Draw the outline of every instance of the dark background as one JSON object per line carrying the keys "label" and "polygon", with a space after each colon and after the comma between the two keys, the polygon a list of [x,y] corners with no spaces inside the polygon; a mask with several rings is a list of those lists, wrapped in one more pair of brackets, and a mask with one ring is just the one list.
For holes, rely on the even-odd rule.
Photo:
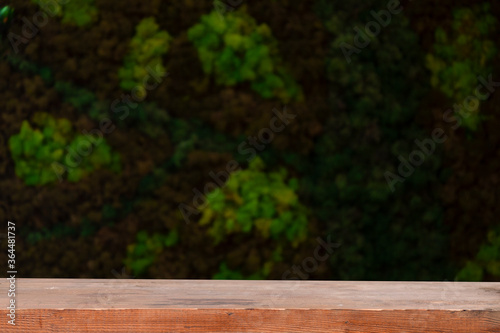
{"label": "dark background", "polygon": [[[216,9],[226,23],[237,17],[252,32],[263,23],[272,34],[255,43],[273,43],[273,62],[300,88],[301,94],[286,97],[273,90],[255,89],[252,79],[232,84],[220,83],[221,74],[204,72],[196,40],[187,32],[215,8],[213,1],[74,0],[53,17],[15,53],[7,33],[23,36],[23,17],[31,21],[41,7],[31,0],[1,1],[15,10],[10,25],[3,33],[0,67],[0,218],[4,224],[0,268],[7,263],[7,221],[16,222],[16,264],[20,277],[45,277],[240,278],[281,279],[287,270],[314,255],[318,237],[340,243],[333,253],[303,276],[312,279],[389,280],[451,280],[500,281],[500,244],[499,199],[500,141],[499,92],[493,92],[466,121],[461,115],[443,120],[445,112],[474,92],[479,75],[499,82],[499,29],[500,5],[494,2],[488,7],[477,1],[420,0],[402,3],[402,10],[358,53],[352,53],[348,64],[340,46],[341,41],[354,45],[355,27],[362,29],[391,1],[358,0],[350,1],[234,1]],[[42,184],[37,175],[29,181],[16,173],[16,165],[31,158],[13,155],[10,138],[19,134],[24,120],[36,129],[36,113],[69,120],[73,135],[99,127],[100,118],[109,117],[117,129],[103,137],[111,152],[119,157],[119,167],[89,167],[77,181],[55,179]],[[169,36],[167,51],[158,55],[169,74],[123,121],[109,110],[113,101],[131,90],[123,88],[119,72],[135,49],[131,44],[141,20],[152,17]],[[214,223],[228,220],[238,204],[230,189],[224,189],[225,199],[218,219],[200,223],[201,214],[192,216],[187,224],[178,207],[183,203],[192,207],[194,192],[213,180],[208,173],[223,171],[232,159],[243,168],[230,176],[249,187],[239,192],[242,206],[254,199],[250,208],[232,221],[236,226]],[[238,145],[268,126],[274,110],[285,108],[297,117],[258,153],[261,170],[249,168],[248,156],[239,152]],[[406,158],[419,147],[413,141],[430,139],[435,128],[442,128],[447,138],[402,182],[396,182],[392,192],[386,179],[388,171],[398,176],[399,156]],[[231,77],[242,66],[237,54],[233,59],[215,51]],[[267,209],[275,214],[270,234],[257,226],[260,217],[265,225]],[[280,193],[293,193],[298,199],[279,206]],[[304,230],[298,225],[304,217],[307,222]]]}

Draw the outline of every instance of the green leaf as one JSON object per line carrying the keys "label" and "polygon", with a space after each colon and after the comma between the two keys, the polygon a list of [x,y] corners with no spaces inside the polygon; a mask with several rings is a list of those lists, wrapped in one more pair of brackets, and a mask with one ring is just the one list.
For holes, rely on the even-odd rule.
{"label": "green leaf", "polygon": [[247,81],[251,82],[251,87],[263,97],[268,98],[276,97],[285,101],[293,99],[300,99],[301,93],[300,87],[296,83],[286,72],[278,53],[277,43],[273,36],[269,27],[265,24],[257,25],[256,21],[243,10],[227,13],[222,20],[215,9],[209,14],[202,17],[199,23],[189,29],[188,37],[197,49],[204,72],[208,74],[214,73],[217,84],[231,86]]}
{"label": "green leaf", "polygon": [[164,241],[165,246],[168,247],[176,245],[178,243],[179,237],[177,230],[172,230],[167,236]]}
{"label": "green leaf", "polygon": [[483,269],[478,265],[472,262],[468,262],[464,269],[461,270],[458,274],[456,279],[459,281],[466,281],[477,282],[482,281],[483,273]]}

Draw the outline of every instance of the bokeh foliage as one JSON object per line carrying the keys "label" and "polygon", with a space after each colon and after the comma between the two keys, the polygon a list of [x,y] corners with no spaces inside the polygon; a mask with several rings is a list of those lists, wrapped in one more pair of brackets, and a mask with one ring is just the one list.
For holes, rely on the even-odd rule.
{"label": "bokeh foliage", "polygon": [[136,243],[130,244],[127,248],[127,256],[124,261],[126,267],[132,271],[136,275],[143,274],[154,262],[157,254],[161,253],[166,248],[173,246],[177,244],[179,235],[175,229],[166,234],[155,233],[149,236],[147,231],[140,231],[137,235]]}
{"label": "bokeh foliage", "polygon": [[[474,91],[478,74],[498,80],[495,65],[498,26],[492,18],[500,14],[500,6],[493,2],[488,10],[470,1],[434,3],[430,1],[403,3],[404,9],[347,63],[338,43],[353,43],[358,28],[374,20],[372,13],[387,7],[387,0],[291,2],[287,0],[255,1],[219,16],[211,2],[123,1],[74,1],[74,5],[91,4],[96,10],[75,11],[66,6],[59,8],[62,20],[54,19],[17,55],[11,54],[0,65],[0,91],[3,104],[0,125],[0,198],[0,218],[22,221],[23,227],[17,239],[25,254],[19,258],[27,276],[111,277],[112,269],[119,270],[123,265],[137,277],[164,278],[281,279],[284,272],[313,254],[316,237],[328,235],[342,245],[309,276],[322,279],[402,280],[498,280],[498,231],[485,236],[500,215],[496,204],[499,164],[494,147],[500,144],[496,94],[481,104],[480,118],[486,119],[469,138],[460,130],[450,134],[447,143],[440,146],[391,193],[383,172],[398,173],[399,156],[406,158],[417,148],[413,140],[427,138],[433,129],[442,126],[441,112]],[[58,149],[83,145],[75,129],[97,127],[102,117],[112,118],[117,129],[100,144],[114,147],[103,151],[98,164],[84,168],[90,157],[84,158],[68,182],[58,183],[50,164]],[[277,102],[290,102],[290,109],[301,113],[249,164],[237,147],[251,134],[267,126]],[[241,169],[232,173],[228,183],[208,194],[208,205],[186,225],[177,206],[192,202],[192,188],[204,188],[210,171],[220,170],[231,159],[238,160]],[[123,118],[111,106],[117,98],[142,85],[147,67],[156,65],[172,74]],[[33,111],[49,110],[57,125],[47,127],[59,132],[57,119],[66,118],[64,127],[70,128],[62,146],[44,134],[45,125],[36,124]],[[16,14],[33,13],[40,8],[29,0],[14,5]],[[108,172],[115,166],[105,163],[118,153],[123,172]],[[11,31],[22,32],[22,21],[14,18]]]}
{"label": "bokeh foliage", "polygon": [[210,226],[209,234],[214,237],[215,243],[218,243],[228,236],[234,233],[249,233],[256,230],[263,238],[285,239],[295,247],[306,239],[307,233],[307,209],[300,203],[296,193],[298,186],[298,180],[293,178],[286,181],[287,173],[285,169],[266,174],[264,170],[265,166],[262,160],[258,157],[251,161],[248,169],[233,172],[224,187],[216,189],[208,194],[202,216],[199,223]]}
{"label": "bokeh foliage", "polygon": [[264,24],[258,25],[254,18],[248,15],[242,5],[241,9],[225,14],[223,18],[216,10],[207,15],[202,16],[200,23],[189,29],[188,36],[197,49],[204,72],[208,74],[215,74],[216,83],[223,85],[231,86],[244,82],[250,82],[252,89],[265,98],[277,97],[284,102],[300,99],[302,94],[299,86],[286,71],[278,54],[277,43],[268,25]]}
{"label": "bokeh foliage", "polygon": [[[28,121],[24,120],[19,133],[10,137],[9,146],[16,165],[16,175],[24,180],[27,185],[42,185],[57,181],[60,165],[66,168],[68,181],[76,182],[96,169],[107,167],[118,171],[120,167],[119,156],[111,151],[111,147],[104,142],[94,147],[84,135],[75,135],[70,121],[64,118],[56,119],[45,113],[36,113],[33,118],[33,124],[39,128],[33,128]],[[92,153],[88,156],[80,157],[82,162],[75,167],[68,165],[65,158],[69,151],[77,152],[83,146]]]}
{"label": "bokeh foliage", "polygon": [[[472,95],[478,83],[478,76],[488,77],[492,70],[492,61],[498,52],[494,42],[491,38],[491,34],[496,30],[497,20],[490,12],[491,4],[485,3],[472,8],[459,8],[454,10],[452,28],[449,32],[440,27],[436,29],[434,51],[426,56],[427,66],[432,72],[431,82],[433,87],[437,88],[449,98],[454,103],[463,104],[466,98]],[[481,118],[479,113],[480,109],[479,105],[469,116],[455,115],[461,117],[465,125],[472,130],[476,129]]]}
{"label": "bokeh foliage", "polygon": [[325,122],[325,132],[316,145],[312,163],[302,163],[299,156],[290,164],[303,169],[302,192],[323,224],[347,246],[342,256],[332,256],[331,263],[335,268],[334,277],[344,279],[365,279],[384,280],[394,276],[404,280],[417,276],[421,279],[436,279],[449,269],[446,264],[446,229],[443,223],[443,214],[434,187],[441,182],[438,171],[442,167],[439,149],[425,160],[408,179],[396,185],[396,191],[392,193],[384,176],[386,169],[397,173],[399,155],[407,158],[415,146],[414,139],[425,135],[413,121],[421,98],[428,88],[423,82],[425,78],[417,37],[410,28],[408,20],[403,16],[393,18],[390,25],[386,27],[358,54],[353,55],[351,64],[347,62],[339,46],[341,42],[354,43],[353,26],[362,27],[372,19],[369,9],[360,12],[356,8],[384,8],[384,1],[363,1],[337,2],[321,1],[317,9],[330,33],[330,55],[327,60],[331,113]]}
{"label": "bokeh foliage", "polygon": [[40,6],[43,10],[47,12],[52,16],[58,16],[62,17],[62,22],[83,27],[87,26],[96,20],[98,10],[95,4],[95,0],[72,0],[66,1],[62,4],[57,3],[59,1],[31,0]]}
{"label": "bokeh foliage", "polygon": [[135,88],[139,89],[138,95],[143,95],[146,93],[144,85],[144,79],[149,76],[152,70],[158,73],[164,72],[165,68],[163,64],[162,58],[168,51],[170,42],[172,38],[166,31],[159,30],[159,26],[153,17],[143,19],[137,26],[135,34],[130,43],[130,52],[125,56],[123,67],[119,70],[120,84],[121,88],[125,90],[131,90]]}
{"label": "bokeh foliage", "polygon": [[483,281],[485,275],[487,274],[496,279],[500,278],[500,228],[498,228],[488,231],[486,243],[482,244],[475,258],[467,262],[465,266],[457,275],[456,279],[460,281]]}

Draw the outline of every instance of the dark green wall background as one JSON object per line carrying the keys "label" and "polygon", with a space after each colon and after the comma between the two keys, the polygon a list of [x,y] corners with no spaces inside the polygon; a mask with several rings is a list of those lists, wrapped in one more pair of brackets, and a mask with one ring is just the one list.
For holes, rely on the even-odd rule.
{"label": "dark green wall background", "polygon": [[[465,124],[455,129],[442,119],[446,111],[474,91],[478,74],[500,81],[498,35],[500,8],[495,2],[485,9],[476,1],[403,1],[401,10],[348,64],[338,43],[354,41],[355,30],[374,20],[371,12],[386,9],[389,1],[370,0],[334,1],[246,1],[219,13],[224,24],[208,20],[198,33],[188,32],[215,8],[212,1],[202,1],[74,0],[14,54],[6,32],[1,43],[0,80],[0,221],[16,221],[16,259],[22,277],[113,277],[124,268],[130,275],[145,278],[258,278],[281,279],[284,272],[313,255],[319,237],[341,243],[332,254],[306,277],[313,279],[392,280],[473,280],[500,281],[500,224],[499,219],[500,121],[498,110],[500,95],[497,91],[480,104],[476,127]],[[30,185],[16,173],[16,165],[30,158],[13,155],[10,138],[19,134],[24,120],[36,127],[36,114],[41,112],[70,121],[72,135],[99,127],[101,116],[109,115],[117,129],[104,137],[110,155],[119,154],[120,168],[112,167],[106,152],[76,180]],[[149,63],[132,52],[160,60],[169,74],[123,121],[109,107],[125,93],[120,67],[142,69]],[[193,215],[187,224],[178,208],[183,203],[192,206],[194,188],[201,190],[212,180],[208,173],[223,171],[232,159],[242,168],[231,175],[232,184],[208,201],[214,215],[199,223],[203,214]],[[274,109],[282,110],[284,106],[297,117],[258,154],[260,167],[253,169],[239,149],[240,144],[269,125]],[[386,170],[398,174],[399,155],[407,158],[417,147],[414,141],[430,138],[435,128],[442,128],[447,138],[404,182],[396,183],[394,193],[386,183]],[[15,10],[10,32],[22,35],[23,17],[30,18],[41,9],[34,0],[3,1]],[[223,49],[230,33],[251,43],[249,48]],[[137,39],[136,28],[146,18],[154,18],[157,27],[150,23],[151,34]],[[6,242],[1,241],[0,266],[7,262]],[[215,68],[208,72],[202,64],[213,55]],[[308,221],[304,230],[300,228],[303,217]],[[272,70],[258,66],[268,61]],[[141,40],[133,50],[131,40]],[[243,69],[256,71],[252,78]],[[159,44],[146,44],[156,37]]]}

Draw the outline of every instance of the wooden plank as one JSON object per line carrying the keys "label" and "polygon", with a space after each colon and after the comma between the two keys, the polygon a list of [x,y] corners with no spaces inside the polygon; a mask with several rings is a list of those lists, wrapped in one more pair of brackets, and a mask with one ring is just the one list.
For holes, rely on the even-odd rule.
{"label": "wooden plank", "polygon": [[17,279],[16,284],[16,327],[7,323],[8,283],[5,278],[0,284],[2,318],[0,325],[0,332],[256,332],[447,332],[500,332],[500,283],[410,282],[307,281],[231,281],[209,280],[112,280],[66,279]]}

